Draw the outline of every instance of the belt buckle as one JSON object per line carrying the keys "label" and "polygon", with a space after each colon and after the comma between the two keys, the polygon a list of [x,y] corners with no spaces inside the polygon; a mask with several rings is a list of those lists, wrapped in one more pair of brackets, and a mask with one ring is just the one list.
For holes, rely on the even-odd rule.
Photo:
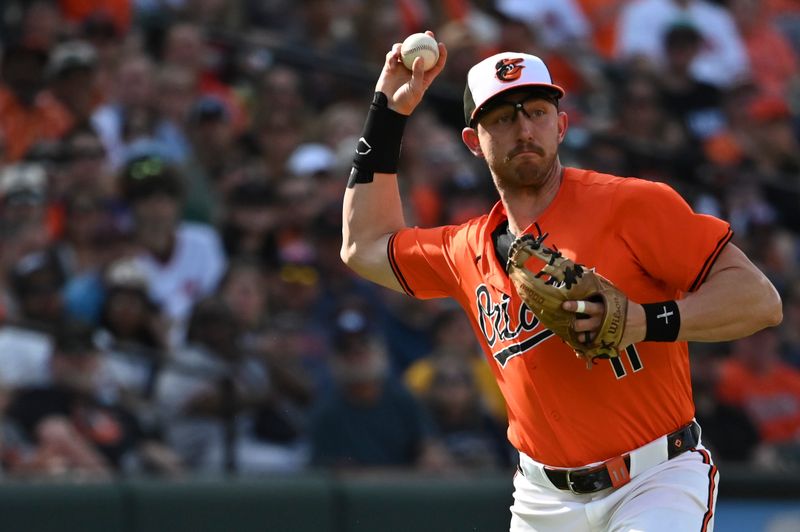
{"label": "belt buckle", "polygon": [[571,478],[571,474],[574,470],[569,469],[567,470],[566,471],[566,480],[567,486],[570,492],[576,495],[581,495],[584,493],[579,492],[574,489],[574,486],[573,482]]}

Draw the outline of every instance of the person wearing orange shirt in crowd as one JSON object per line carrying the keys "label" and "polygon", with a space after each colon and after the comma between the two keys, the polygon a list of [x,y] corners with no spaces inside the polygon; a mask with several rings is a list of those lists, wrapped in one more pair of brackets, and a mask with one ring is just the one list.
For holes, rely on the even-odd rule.
{"label": "person wearing orange shirt in crowd", "polygon": [[778,451],[783,446],[788,452],[793,445],[796,453],[800,452],[800,371],[781,360],[779,335],[773,329],[766,329],[734,343],[732,356],[723,362],[720,369],[720,376],[716,389],[716,394],[720,402],[743,408],[757,427],[764,447]]}
{"label": "person wearing orange shirt in crowd", "polygon": [[[510,527],[511,531],[663,530],[713,530],[718,474],[710,455],[700,441],[700,428],[694,419],[687,341],[729,341],[781,322],[781,299],[769,281],[732,242],[729,223],[697,213],[668,185],[632,178],[623,178],[562,166],[557,152],[568,128],[568,115],[558,109],[564,90],[554,83],[540,58],[519,52],[501,52],[478,63],[469,71],[464,99],[465,123],[461,138],[474,155],[486,161],[501,199],[490,212],[459,225],[415,229],[405,225],[396,174],[404,123],[445,65],[448,49],[440,42],[438,63],[426,73],[419,58],[411,72],[402,65],[399,42],[387,53],[344,196],[342,259],[361,277],[419,298],[453,297],[468,315],[508,406],[508,438],[520,454]],[[509,246],[518,234],[549,234],[547,242],[569,258],[593,267],[629,296],[629,303],[619,357],[597,363],[590,371],[553,332],[543,327],[514,290],[505,270]],[[604,310],[602,303],[566,301],[564,310],[585,313],[574,320],[574,331],[595,335]]]}
{"label": "person wearing orange shirt in crowd", "polygon": [[47,53],[36,48],[20,44],[12,44],[2,51],[0,78],[0,161],[9,162],[19,161],[38,141],[59,139],[72,125],[69,113],[49,94],[43,92],[45,67],[47,63]]}

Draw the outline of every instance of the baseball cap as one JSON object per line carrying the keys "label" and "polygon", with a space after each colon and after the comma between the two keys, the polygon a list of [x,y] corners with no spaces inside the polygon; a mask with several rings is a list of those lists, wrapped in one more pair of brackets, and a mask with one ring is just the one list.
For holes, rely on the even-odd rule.
{"label": "baseball cap", "polygon": [[32,205],[45,203],[47,191],[47,177],[45,168],[42,164],[29,162],[11,164],[0,169],[0,200],[5,204],[23,204]]}
{"label": "baseball cap", "polygon": [[230,114],[222,100],[214,96],[207,95],[201,97],[194,102],[189,112],[189,120],[193,123],[225,122],[230,120]]}
{"label": "baseball cap", "polygon": [[22,257],[18,262],[14,264],[11,273],[11,284],[12,290],[17,297],[24,297],[30,294],[55,293],[61,290],[65,281],[65,274],[61,265],[52,250],[32,252]]}
{"label": "baseball cap", "polygon": [[491,99],[510,90],[527,87],[534,88],[541,88],[553,94],[557,98],[563,97],[565,93],[564,89],[557,85],[553,84],[549,70],[543,61],[538,57],[528,54],[516,52],[503,52],[491,56],[479,62],[469,70],[464,96],[464,114],[467,125],[471,125],[476,116]]}
{"label": "baseball cap", "polygon": [[335,168],[337,161],[336,155],[334,151],[325,145],[317,143],[307,143],[301,145],[292,152],[287,163],[287,168],[292,175],[299,176],[308,176],[323,172],[328,172]]}
{"label": "baseball cap", "polygon": [[141,264],[134,258],[120,258],[109,265],[105,275],[105,279],[107,286],[114,288],[127,288],[135,290],[147,291],[149,286],[149,279]]}
{"label": "baseball cap", "polygon": [[332,344],[337,353],[345,353],[349,350],[368,343],[371,332],[370,322],[368,317],[361,309],[353,308],[344,308],[339,311],[335,317],[335,326],[333,331]]}
{"label": "baseball cap", "polygon": [[71,71],[80,69],[91,70],[97,65],[97,54],[95,48],[89,43],[84,41],[76,40],[62,43],[56,46],[50,56],[46,69],[46,76],[49,78],[57,78]]}
{"label": "baseball cap", "polygon": [[182,198],[183,192],[183,185],[181,177],[176,168],[168,161],[156,155],[145,155],[129,160],[121,171],[121,186],[124,198],[131,202],[157,195],[164,194],[176,199]]}

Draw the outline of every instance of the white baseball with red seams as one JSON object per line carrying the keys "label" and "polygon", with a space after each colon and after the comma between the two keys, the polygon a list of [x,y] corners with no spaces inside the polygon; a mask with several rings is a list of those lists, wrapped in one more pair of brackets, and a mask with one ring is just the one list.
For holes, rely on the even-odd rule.
{"label": "white baseball with red seams", "polygon": [[425,33],[416,33],[409,36],[403,41],[400,51],[402,60],[405,66],[410,70],[416,57],[422,57],[425,71],[430,70],[437,63],[439,56],[439,51],[438,44],[434,38]]}

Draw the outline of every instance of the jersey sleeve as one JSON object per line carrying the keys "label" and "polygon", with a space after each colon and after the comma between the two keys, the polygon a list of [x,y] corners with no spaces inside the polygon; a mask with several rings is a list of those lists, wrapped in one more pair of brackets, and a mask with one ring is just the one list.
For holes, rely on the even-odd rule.
{"label": "jersey sleeve", "polygon": [[718,256],[733,234],[729,223],[712,216],[695,213],[683,198],[673,189],[665,184],[630,178],[623,183],[617,199],[618,204],[614,210],[615,215],[623,218],[625,222],[621,224],[621,237],[637,259],[640,266],[647,274],[673,288],[685,292],[695,291],[704,281]]}
{"label": "jersey sleeve", "polygon": [[454,226],[444,226],[432,228],[406,228],[395,233],[390,239],[388,245],[388,256],[393,272],[405,292],[409,295],[422,299],[440,298],[452,296],[457,285],[456,269],[451,254]]}

